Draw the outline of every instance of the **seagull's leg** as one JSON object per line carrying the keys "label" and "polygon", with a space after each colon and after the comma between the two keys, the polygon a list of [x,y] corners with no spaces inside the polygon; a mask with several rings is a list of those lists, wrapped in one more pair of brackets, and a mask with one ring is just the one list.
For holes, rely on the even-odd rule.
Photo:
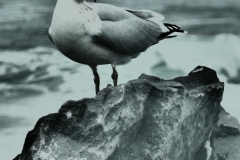
{"label": "seagull's leg", "polygon": [[113,72],[111,76],[112,77],[114,86],[117,86],[118,75],[115,65],[112,65]]}
{"label": "seagull's leg", "polygon": [[94,78],[95,87],[96,95],[99,91],[100,81],[100,78],[97,71],[97,66],[90,66],[93,72]]}

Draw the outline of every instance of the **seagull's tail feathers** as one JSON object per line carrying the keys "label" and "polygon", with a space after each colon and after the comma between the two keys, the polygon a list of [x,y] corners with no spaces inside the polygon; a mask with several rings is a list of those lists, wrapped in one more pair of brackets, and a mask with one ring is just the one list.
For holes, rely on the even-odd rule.
{"label": "seagull's tail feathers", "polygon": [[160,34],[159,38],[160,40],[168,38],[172,38],[180,35],[184,35],[188,33],[187,32],[181,29],[179,26],[172,24],[167,23],[163,23],[163,31],[165,31],[161,34]]}

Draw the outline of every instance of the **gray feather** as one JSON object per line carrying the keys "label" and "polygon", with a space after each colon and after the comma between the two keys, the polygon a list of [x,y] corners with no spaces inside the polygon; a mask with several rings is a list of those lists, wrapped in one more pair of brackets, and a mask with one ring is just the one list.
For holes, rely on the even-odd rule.
{"label": "gray feather", "polygon": [[102,5],[98,5],[98,14],[102,22],[102,33],[93,37],[93,38],[96,43],[100,43],[106,47],[111,49],[119,53],[125,54],[133,56],[139,53],[144,51],[151,46],[159,42],[158,38],[161,33],[161,30],[158,25],[154,23],[140,18],[132,14],[121,8],[113,7],[115,6],[100,4]]}

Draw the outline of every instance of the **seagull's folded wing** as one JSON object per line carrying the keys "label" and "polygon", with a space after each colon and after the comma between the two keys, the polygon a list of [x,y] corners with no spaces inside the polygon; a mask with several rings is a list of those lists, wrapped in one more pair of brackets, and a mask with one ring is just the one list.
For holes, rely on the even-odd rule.
{"label": "seagull's folded wing", "polygon": [[140,13],[135,11],[131,11],[140,14],[138,16],[121,8],[116,7],[109,5],[98,4],[98,14],[102,22],[101,33],[93,36],[94,41],[99,44],[103,46],[113,50],[119,53],[130,55],[134,56],[136,54],[145,51],[149,47],[159,42],[159,36],[162,32],[162,30],[158,24],[152,22],[142,18]]}

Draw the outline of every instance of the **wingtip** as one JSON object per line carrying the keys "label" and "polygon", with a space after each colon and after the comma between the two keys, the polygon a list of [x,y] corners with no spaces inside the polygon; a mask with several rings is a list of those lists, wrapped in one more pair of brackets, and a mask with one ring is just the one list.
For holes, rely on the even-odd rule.
{"label": "wingtip", "polygon": [[182,31],[184,32],[174,32],[168,35],[171,36],[183,36],[189,33],[186,31]]}

